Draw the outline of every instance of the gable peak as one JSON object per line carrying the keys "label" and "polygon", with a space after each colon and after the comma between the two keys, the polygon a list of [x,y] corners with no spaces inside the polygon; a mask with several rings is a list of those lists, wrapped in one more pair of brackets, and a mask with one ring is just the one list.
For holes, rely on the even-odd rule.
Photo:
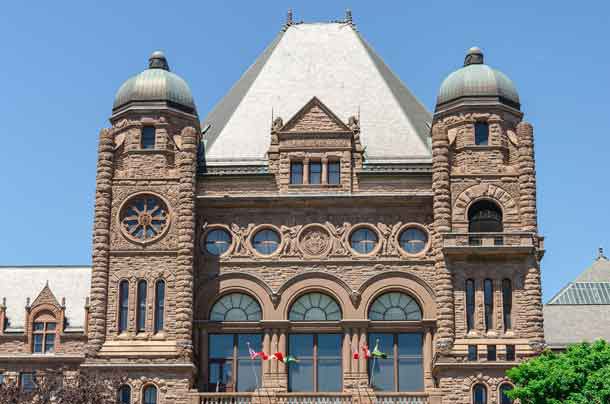
{"label": "gable peak", "polygon": [[282,132],[317,132],[321,133],[344,132],[351,132],[350,128],[329,108],[315,96],[303,106],[280,130]]}

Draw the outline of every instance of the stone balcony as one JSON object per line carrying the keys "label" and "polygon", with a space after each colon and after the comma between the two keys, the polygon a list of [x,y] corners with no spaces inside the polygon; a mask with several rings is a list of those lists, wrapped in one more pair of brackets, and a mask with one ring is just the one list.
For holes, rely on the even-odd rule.
{"label": "stone balcony", "polygon": [[543,252],[544,248],[543,242],[543,238],[538,236],[534,233],[526,232],[520,232],[500,233],[491,232],[487,233],[442,233],[443,253],[448,256],[493,255],[527,255],[537,251]]}
{"label": "stone balcony", "polygon": [[431,398],[427,393],[373,393],[367,390],[361,392],[351,393],[340,392],[334,393],[291,393],[267,392],[245,393],[206,393],[196,392],[190,393],[191,404],[350,404],[354,403],[363,404],[431,404],[440,403],[439,397],[435,397]]}

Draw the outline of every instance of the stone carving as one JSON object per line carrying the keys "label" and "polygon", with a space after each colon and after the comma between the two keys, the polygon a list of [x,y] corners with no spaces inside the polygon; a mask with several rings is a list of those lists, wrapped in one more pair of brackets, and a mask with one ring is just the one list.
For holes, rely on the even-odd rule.
{"label": "stone carving", "polygon": [[290,226],[281,225],[280,229],[282,233],[283,243],[282,249],[280,253],[281,256],[294,256],[300,254],[297,246],[297,236],[299,232],[303,226],[299,225],[288,227]]}
{"label": "stone carving", "polygon": [[281,117],[277,117],[273,120],[272,127],[272,131],[276,132],[281,130],[284,125],[283,120]]}
{"label": "stone carving", "polygon": [[[276,256],[295,258],[314,258],[347,257],[352,255],[350,244],[349,235],[353,227],[352,223],[346,222],[339,226],[327,221],[323,223],[313,223],[305,225],[280,225],[281,239],[280,251]],[[398,234],[405,223],[400,221],[393,224],[379,222],[375,225],[368,225],[378,229],[379,243],[374,256],[403,257],[398,244]],[[225,260],[230,260],[235,257],[253,257],[257,255],[248,241],[257,224],[251,223],[245,226],[237,223],[233,223],[223,228],[228,228],[232,234],[233,240],[231,250],[221,258]],[[217,226],[217,224],[210,224],[205,220],[201,218],[200,234],[204,234],[210,226]]]}
{"label": "stone carving", "polygon": [[299,246],[301,251],[304,255],[317,257],[327,255],[332,246],[331,236],[327,228],[320,225],[310,225],[305,227],[299,236]]}
{"label": "stone carving", "polygon": [[236,256],[251,256],[252,254],[251,250],[247,246],[246,241],[255,225],[251,223],[245,228],[233,223],[231,225],[231,229],[235,238],[235,248],[233,254]]}

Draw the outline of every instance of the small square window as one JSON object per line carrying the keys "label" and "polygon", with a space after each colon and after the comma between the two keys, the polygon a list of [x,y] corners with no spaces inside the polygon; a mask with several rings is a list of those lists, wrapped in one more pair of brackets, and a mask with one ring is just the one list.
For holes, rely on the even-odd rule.
{"label": "small square window", "polygon": [[477,345],[468,345],[468,360],[471,361],[477,361],[478,359],[478,352]]}
{"label": "small square window", "polygon": [[34,353],[42,353],[43,349],[43,334],[38,334],[34,335],[34,342],[33,347]]}
{"label": "small square window", "polygon": [[44,329],[44,323],[42,322],[35,322],[34,325],[34,331],[43,331]]}
{"label": "small square window", "polygon": [[330,161],[328,164],[327,179],[327,183],[330,185],[336,185],[340,184],[340,162],[338,161]]}
{"label": "small square window", "polygon": [[154,149],[155,147],[156,136],[156,132],[154,127],[147,126],[142,128],[141,137],[141,145],[142,149]]}
{"label": "small square window", "polygon": [[295,185],[303,184],[303,163],[301,162],[291,162],[290,171],[290,184],[297,184]]}
{"label": "small square window", "polygon": [[485,122],[476,122],[475,125],[475,144],[478,145],[488,145],[489,135],[489,125]]}
{"label": "small square window", "polygon": [[506,345],[506,360],[509,361],[514,361],[516,360],[515,349],[515,345]]}
{"label": "small square window", "polygon": [[309,184],[315,184],[313,185],[321,184],[322,170],[322,166],[321,162],[317,162],[313,161],[309,163]]}
{"label": "small square window", "polygon": [[494,345],[488,345],[487,348],[487,360],[490,361],[496,361],[497,357],[496,352],[496,346]]}

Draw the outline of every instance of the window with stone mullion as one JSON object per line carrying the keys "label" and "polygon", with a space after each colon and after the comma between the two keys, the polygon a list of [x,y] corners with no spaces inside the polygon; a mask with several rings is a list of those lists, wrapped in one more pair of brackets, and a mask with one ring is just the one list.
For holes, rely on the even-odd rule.
{"label": "window with stone mullion", "polygon": [[33,353],[50,353],[54,352],[55,348],[56,325],[56,321],[35,321],[33,325],[33,329],[32,333],[33,337]]}

